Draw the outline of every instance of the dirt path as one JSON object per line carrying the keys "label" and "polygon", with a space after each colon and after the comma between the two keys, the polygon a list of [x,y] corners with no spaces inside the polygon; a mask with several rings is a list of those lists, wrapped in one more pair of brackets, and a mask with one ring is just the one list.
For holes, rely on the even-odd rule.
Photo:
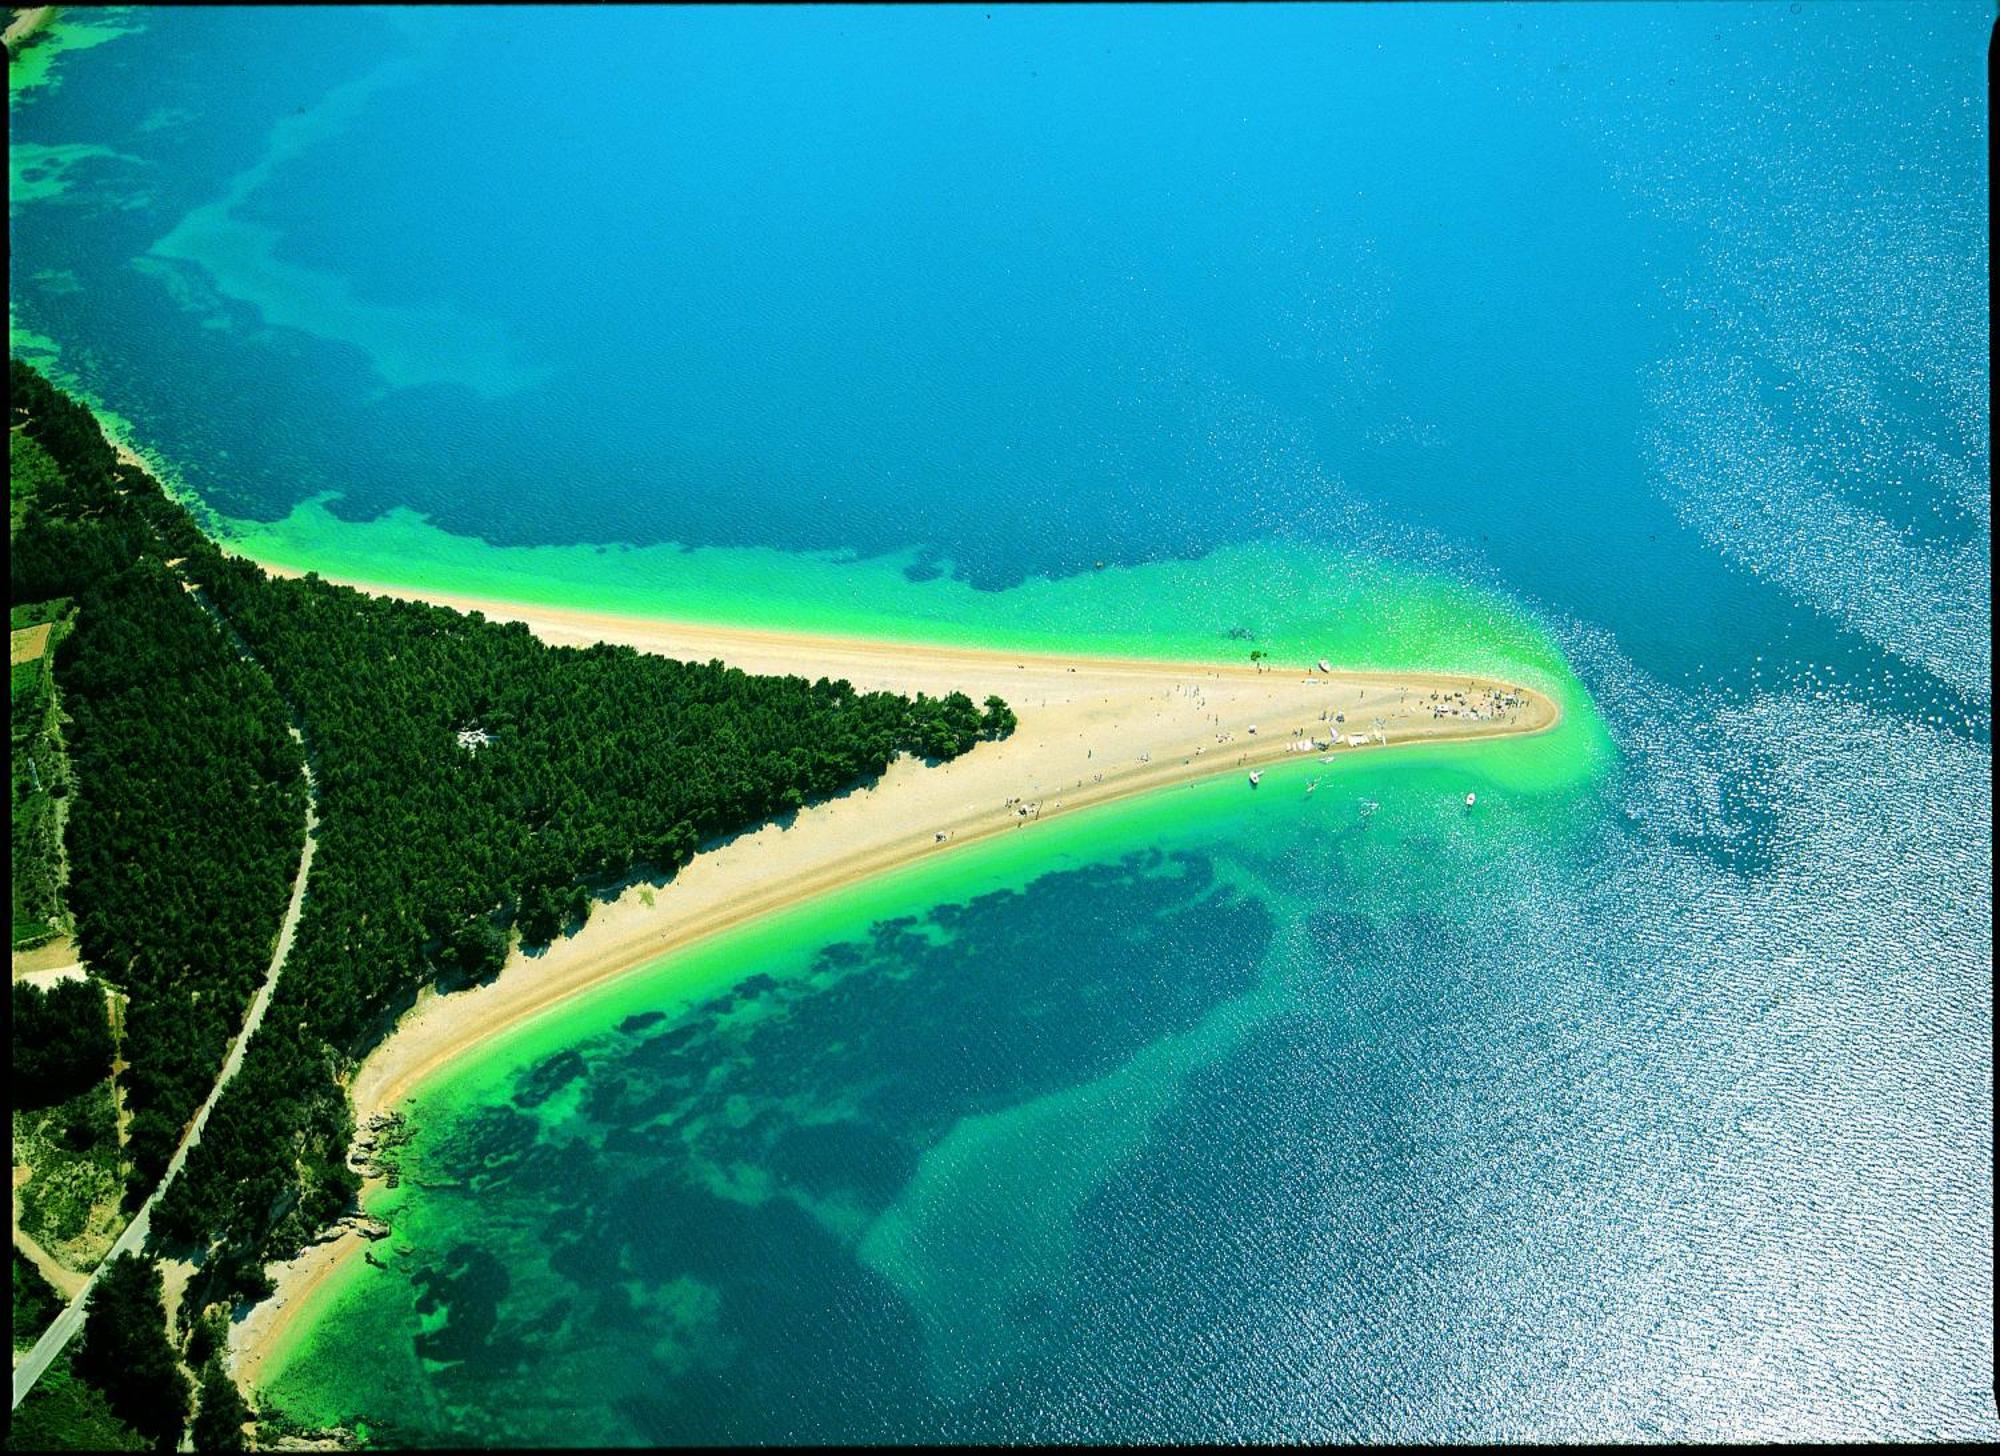
{"label": "dirt path", "polygon": [[16,1165],[13,1172],[13,1244],[37,1269],[48,1283],[66,1298],[73,1298],[84,1286],[87,1275],[67,1269],[58,1262],[29,1235],[20,1229],[20,1189],[30,1176],[30,1168]]}

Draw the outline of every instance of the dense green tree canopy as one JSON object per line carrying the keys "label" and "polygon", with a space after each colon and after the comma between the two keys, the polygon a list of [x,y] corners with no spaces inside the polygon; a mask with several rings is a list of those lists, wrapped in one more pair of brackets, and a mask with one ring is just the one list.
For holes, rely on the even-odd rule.
{"label": "dense green tree canopy", "polygon": [[17,1349],[30,1345],[63,1307],[63,1299],[17,1247],[13,1251],[13,1322],[14,1342]]}
{"label": "dense green tree canopy", "polygon": [[190,1434],[194,1450],[198,1452],[244,1450],[246,1445],[243,1428],[250,1415],[239,1390],[223,1369],[218,1359],[211,1359],[203,1368],[199,1388],[199,1403]]}
{"label": "dense green tree canopy", "polygon": [[300,852],[305,806],[299,751],[268,675],[243,660],[166,566],[162,552],[191,550],[204,540],[191,521],[143,472],[119,463],[90,414],[15,360],[9,372],[14,420],[55,467],[38,475],[14,541],[12,584],[16,603],[60,590],[75,600],[75,624],[55,653],[74,788],[67,817],[68,900],[84,962],[127,995],[123,1077],[134,1198],[154,1187],[190,1117],[208,1090],[269,960]]}
{"label": "dense green tree canopy", "polygon": [[9,1451],[143,1451],[149,1444],[113,1413],[102,1391],[76,1377],[67,1359],[59,1356],[20,1405],[11,1413],[6,1444]]}
{"label": "dense green tree canopy", "polygon": [[110,1075],[114,1049],[103,989],[84,980],[64,980],[45,990],[17,980],[12,987],[10,1040],[11,1058],[11,1103],[16,1108],[48,1107],[68,1100]]}
{"label": "dense green tree canopy", "polygon": [[[91,416],[17,360],[11,367],[15,420],[56,465],[59,478],[40,483],[22,521],[12,579],[15,601],[75,595],[79,621],[58,662],[65,694],[76,698],[78,799],[71,831],[75,907],[86,958],[132,995],[126,1040],[133,1071],[134,1153],[157,1165],[205,1090],[267,960],[299,852],[304,812],[295,722],[318,779],[319,836],[300,929],[265,1022],[153,1224],[156,1240],[207,1253],[196,1301],[261,1287],[260,1262],[286,1256],[350,1202],[358,1182],[344,1162],[352,1126],[341,1078],[427,982],[451,986],[492,975],[514,938],[541,944],[586,919],[595,896],[637,871],[671,876],[705,843],[870,779],[901,752],[944,761],[1014,728],[1005,701],[857,692],[847,681],[752,676],[717,662],[684,663],[615,646],[549,647],[519,625],[359,592],[311,577],[281,580],[219,550],[147,474],[117,461]],[[251,655],[246,662],[187,589],[198,586]]]}
{"label": "dense green tree canopy", "polygon": [[177,1445],[188,1417],[189,1383],[180,1369],[166,1334],[161,1275],[155,1262],[127,1252],[104,1268],[90,1292],[83,1331],[74,1358],[75,1373],[105,1393],[111,1411],[157,1449],[171,1450]]}

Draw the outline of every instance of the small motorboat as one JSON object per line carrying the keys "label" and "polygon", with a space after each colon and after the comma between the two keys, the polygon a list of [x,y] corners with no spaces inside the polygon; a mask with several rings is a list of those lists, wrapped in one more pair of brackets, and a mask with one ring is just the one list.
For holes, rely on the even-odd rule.
{"label": "small motorboat", "polygon": [[1476,801],[1476,794],[1469,791],[1465,797],[1465,806],[1469,808],[1473,807]]}
{"label": "small motorboat", "polygon": [[1261,771],[1251,771],[1248,776],[1249,782],[1253,787],[1257,786],[1261,780]]}

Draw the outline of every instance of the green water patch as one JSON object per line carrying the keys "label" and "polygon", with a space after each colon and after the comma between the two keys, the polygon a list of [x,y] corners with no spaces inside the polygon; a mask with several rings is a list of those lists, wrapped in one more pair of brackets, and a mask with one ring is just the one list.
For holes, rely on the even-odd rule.
{"label": "green water patch", "polygon": [[21,358],[46,374],[49,366],[59,357],[59,348],[53,339],[36,331],[22,323],[17,312],[10,303],[10,354]]}
{"label": "green water patch", "polygon": [[393,585],[576,609],[941,644],[1100,653],[1245,664],[1254,649],[1294,667],[1327,655],[1345,666],[1472,669],[1481,655],[1560,663],[1547,639],[1496,597],[1369,559],[1268,542],[1221,549],[1193,562],[1173,561],[1105,569],[1066,579],[1032,578],[1015,589],[983,592],[947,574],[913,580],[916,552],[865,558],[848,553],[799,553],[766,548],[599,545],[501,547],[447,533],[405,507],[364,523],[340,519],[321,496],[274,522],[228,521],[231,544],[245,555],[277,566]]}
{"label": "green water patch", "polygon": [[82,175],[105,162],[142,165],[144,160],[102,145],[87,143],[48,145],[16,141],[9,143],[10,178],[9,195],[10,212],[22,206],[72,195],[87,181]]}
{"label": "green water patch", "polygon": [[[1612,770],[1617,755],[1602,714],[1546,628],[1503,593],[1377,556],[1296,542],[1262,540],[1221,547],[1200,557],[1115,566],[1063,578],[1032,577],[1006,590],[978,590],[913,550],[876,556],[769,548],[602,545],[499,546],[446,532],[406,507],[364,522],[341,519],[317,496],[272,523],[222,516],[195,494],[173,462],[141,447],[133,424],[97,398],[51,341],[10,312],[11,348],[91,406],[111,439],[134,452],[228,549],[273,567],[388,587],[640,617],[952,646],[1242,665],[1256,658],[1276,671],[1308,671],[1321,659],[1345,669],[1479,674],[1518,682],[1552,697],[1564,714],[1558,730],[1525,740],[1479,745],[1492,781],[1538,793],[1589,782]],[[183,300],[198,312],[212,301],[201,291]]]}
{"label": "green water patch", "polygon": [[874,557],[743,547],[590,545],[499,547],[443,531],[405,507],[365,523],[341,520],[321,497],[302,504],[277,522],[227,520],[220,527],[233,550],[270,565],[383,585],[588,611],[946,645],[1243,664],[1257,651],[1279,671],[1305,670],[1322,658],[1342,668],[1481,673],[1509,678],[1549,694],[1561,704],[1568,722],[1540,772],[1589,776],[1610,761],[1610,740],[1596,707],[1545,630],[1503,595],[1379,558],[1289,542],[1262,541],[1224,547],[1196,559],[1116,566],[1060,579],[1034,577],[1007,591],[982,591],[950,575],[921,572],[915,552]]}
{"label": "green water patch", "polygon": [[[543,372],[525,362],[494,322],[469,316],[442,302],[390,305],[361,298],[346,278],[282,258],[280,229],[247,217],[253,198],[301,154],[343,133],[376,93],[413,84],[423,73],[419,59],[401,55],[329,91],[310,108],[280,119],[271,130],[262,156],[229,180],[222,195],[184,214],[150,248],[151,261],[200,272],[215,293],[253,308],[266,325],[293,329],[360,349],[389,387],[404,388],[437,383],[461,384],[490,399],[510,394],[540,381]],[[191,280],[177,290],[182,305],[195,286]]]}
{"label": "green water patch", "polygon": [[[1492,806],[1467,812],[1461,794],[1494,745],[1448,745],[1328,765],[1285,764],[1254,790],[1232,776],[1138,798],[943,855],[668,958],[515,1029],[420,1087],[401,1187],[370,1202],[394,1227],[385,1264],[315,1301],[272,1366],[268,1394],[288,1415],[466,1441],[780,1439],[812,1431],[872,1434],[869,1411],[943,1410],[987,1390],[1046,1346],[1045,1312],[1081,1253],[1077,1231],[1191,1084],[1238,1053],[1250,1033],[1289,1013],[1320,954],[1364,955],[1365,928],[1434,904],[1439,876],[1503,897],[1524,848],[1559,840],[1583,789],[1535,793],[1496,788]],[[788,1403],[814,1415],[795,1431],[754,1413]],[[590,1390],[583,1410],[548,1396],[549,1387]]]}
{"label": "green water patch", "polygon": [[212,538],[221,539],[227,535],[227,523],[213,512],[188,486],[174,463],[142,443],[140,432],[131,420],[108,405],[90,389],[85,374],[69,365],[58,342],[24,322],[10,301],[10,354],[34,366],[46,379],[89,407],[109,442],[137,458],[157,481],[190,510]]}
{"label": "green water patch", "polygon": [[69,269],[38,269],[30,275],[33,281],[40,285],[47,292],[54,294],[81,294],[85,287],[75,273]]}
{"label": "green water patch", "polygon": [[8,68],[9,110],[38,90],[49,89],[61,83],[57,59],[66,52],[90,49],[146,28],[138,7],[64,7],[44,26],[42,31]]}
{"label": "green water patch", "polygon": [[857,1257],[896,1289],[923,1325],[931,1388],[947,1399],[958,1399],[1003,1373],[1034,1313],[1048,1300],[1049,1280],[1073,1265],[1080,1209],[1147,1144],[1155,1119],[1177,1101],[1189,1074],[1219,1061],[1239,1044],[1244,1033],[1274,1013],[1279,1004],[1268,990],[1224,1001],[1191,1029],[1152,1041],[1110,1074],[997,1112],[966,1117],[926,1152],[896,1201],[869,1225],[856,1250]]}
{"label": "green water patch", "polygon": [[[512,1090],[523,1066],[548,1063],[630,1018],[668,1019],[738,983],[751,967],[827,989],[843,973],[813,960],[814,949],[856,936],[875,923],[909,919],[913,908],[969,901],[982,895],[1020,891],[1042,875],[1113,861],[1140,845],[1230,851],[1213,866],[1217,877],[1249,892],[1291,882],[1285,847],[1302,838],[1337,868],[1367,860],[1372,875],[1344,888],[1383,915],[1403,914],[1422,897],[1422,857],[1445,847],[1501,878],[1530,840],[1545,843],[1573,832],[1578,801],[1604,791],[1604,781],[1551,769],[1549,745],[1560,733],[1487,742],[1408,746],[1320,763],[1309,759],[1273,764],[1254,790],[1233,774],[1200,780],[1058,818],[907,865],[832,895],[809,900],[663,958],[533,1017],[437,1072],[418,1091],[426,1109],[478,1106]],[[1384,843],[1407,847],[1408,874],[1391,873]],[[746,1002],[732,1013],[744,1019],[762,1013]],[[1480,801],[1468,810],[1462,801],[1469,791]],[[919,923],[907,932],[922,939],[928,930]]]}
{"label": "green water patch", "polygon": [[[1153,853],[1042,874],[1025,889],[995,889],[872,922],[848,909],[841,939],[777,945],[768,959],[739,939],[721,991],[673,977],[644,997],[603,998],[585,1022],[573,1011],[536,1037],[520,1036],[419,1103],[421,1133],[407,1153],[393,1238],[418,1250],[408,1268],[370,1271],[381,1299],[358,1312],[347,1293],[309,1311],[315,1333],[287,1350],[270,1394],[296,1418],[409,1421],[414,1407],[370,1393],[358,1408],[350,1352],[390,1320],[448,1413],[440,1424],[427,1405],[416,1418],[461,1440],[497,1439],[484,1414],[521,1352],[533,1348],[555,1384],[570,1370],[610,1404],[563,1431],[605,1441],[656,1433],[642,1407],[665,1369],[687,1384],[678,1401],[698,1404],[703,1380],[741,1380],[737,1351],[769,1351],[769,1330],[807,1321],[827,1287],[844,1288],[875,1323],[896,1323],[894,1299],[850,1253],[872,1220],[896,1200],[928,1145],[949,1141],[958,1122],[1102,1078],[1151,1043],[1199,1023],[1209,1002],[1250,982],[1268,935],[1263,909],[1213,877],[1199,856]],[[1073,973],[1044,982],[1019,975],[1053,916],[1065,925]],[[508,1431],[552,1439],[508,1394]],[[855,1360],[882,1347],[856,1330]],[[999,855],[990,868],[1002,882],[1017,870]]]}
{"label": "green water patch", "polygon": [[[1052,1288],[1088,1257],[1086,1209],[1106,1197],[1122,1171],[1144,1156],[1161,1118],[1181,1104],[1192,1080],[1221,1066],[1256,1032],[1308,1000],[1298,982],[1322,962],[1309,947],[1351,958],[1383,928],[1436,912],[1440,886],[1478,887],[1478,898],[1504,900],[1522,890],[1525,851],[1561,852],[1575,804],[1510,792],[1479,771],[1483,755],[1449,746],[1336,774],[1292,764],[1266,778],[1271,795],[1241,793],[1211,824],[1218,881],[1238,885],[1272,911],[1275,924],[1254,985],[1213,1005],[1196,1024],[1149,1041],[1113,1071],[991,1113],[968,1115],[925,1151],[895,1201],[868,1226],[855,1256],[895,1288],[922,1326],[931,1390],[952,1403],[973,1396],[1048,1349],[1043,1323]],[[1501,794],[1484,815],[1464,809],[1461,793],[1468,782]]]}

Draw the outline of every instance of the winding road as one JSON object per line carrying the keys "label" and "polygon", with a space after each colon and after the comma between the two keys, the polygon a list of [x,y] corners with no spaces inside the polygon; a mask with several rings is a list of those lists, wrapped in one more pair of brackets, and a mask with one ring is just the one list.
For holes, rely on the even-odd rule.
{"label": "winding road", "polygon": [[[192,1119],[158,1185],[80,1289],[14,1368],[12,1406],[17,1409],[54,1359],[82,1327],[89,1298],[98,1276],[121,1254],[141,1249],[149,1235],[151,1211],[182,1170],[189,1152],[199,1141],[212,1109],[241,1066],[247,1044],[262,1022],[294,938],[303,905],[315,844],[318,806],[317,787],[308,752],[301,761],[307,788],[307,812],[299,867],[265,978],[254,995],[240,1031],[232,1043],[214,1085]],[[199,589],[187,588],[247,661],[257,662],[241,637]],[[306,748],[302,730],[295,721],[289,731]]]}

